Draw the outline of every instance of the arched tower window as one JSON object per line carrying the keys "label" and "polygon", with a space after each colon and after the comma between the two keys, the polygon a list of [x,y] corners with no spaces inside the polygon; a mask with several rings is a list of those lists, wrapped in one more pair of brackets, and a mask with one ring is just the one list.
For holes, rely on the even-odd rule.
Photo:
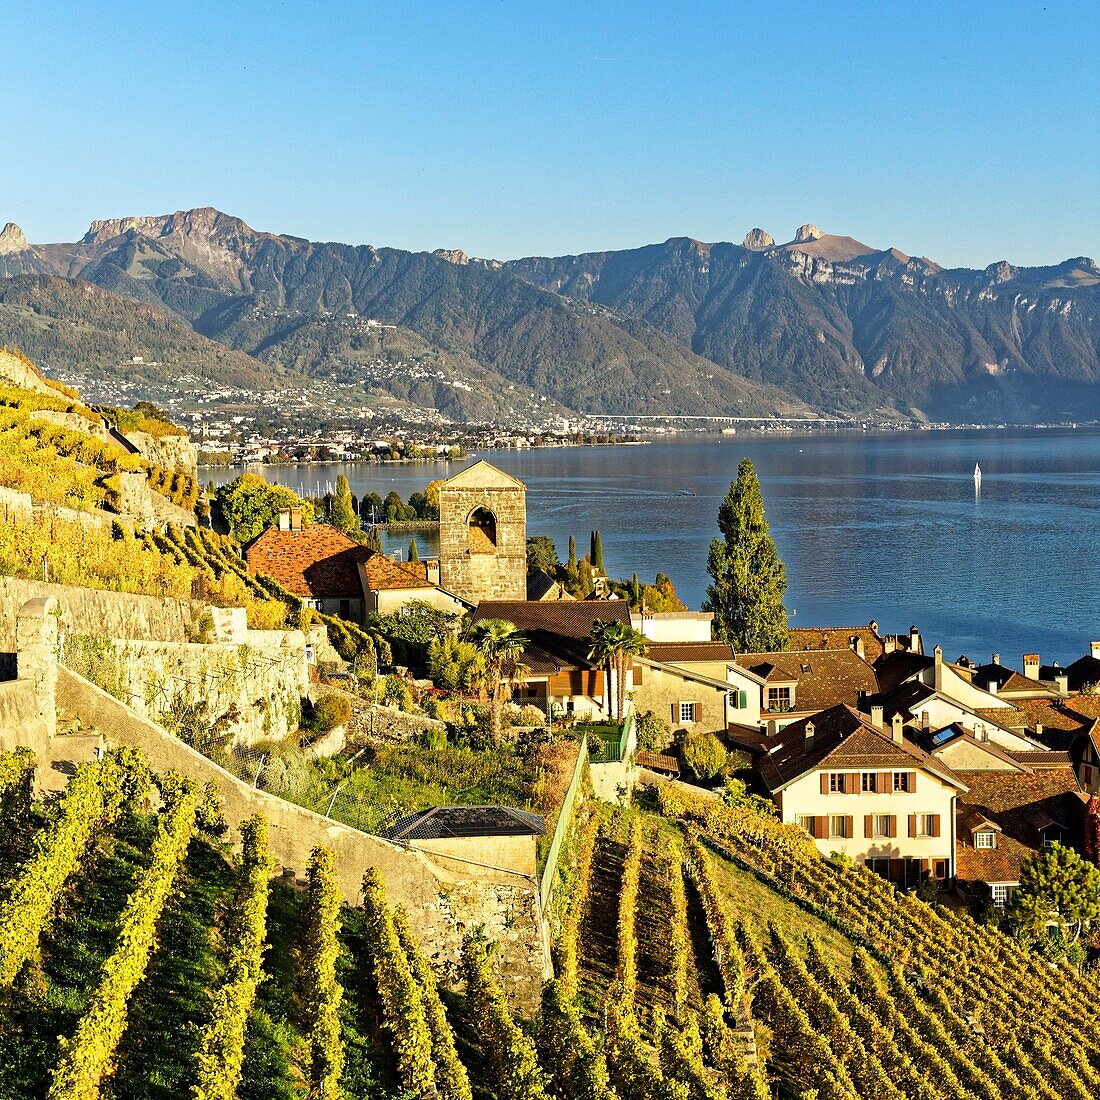
{"label": "arched tower window", "polygon": [[471,553],[493,553],[497,548],[497,528],[495,515],[488,509],[479,506],[470,514],[468,522],[468,548]]}

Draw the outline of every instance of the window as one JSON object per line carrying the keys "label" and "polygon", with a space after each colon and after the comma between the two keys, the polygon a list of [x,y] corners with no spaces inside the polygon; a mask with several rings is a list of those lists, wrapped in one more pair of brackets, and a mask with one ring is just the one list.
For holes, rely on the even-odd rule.
{"label": "window", "polygon": [[877,814],[872,816],[872,837],[887,838],[893,836],[892,821],[892,815],[884,814]]}
{"label": "window", "polygon": [[976,849],[994,849],[996,846],[996,833],[992,830],[982,830],[974,833],[974,845]]}
{"label": "window", "polygon": [[694,723],[696,720],[696,702],[679,702],[679,722],[684,723]]}
{"label": "window", "polygon": [[788,711],[791,709],[791,690],[789,686],[785,687],[769,688],[767,694],[767,704],[769,710]]}
{"label": "window", "polygon": [[829,783],[828,787],[829,793],[845,793],[844,773],[829,773]]}
{"label": "window", "polygon": [[797,825],[812,836],[813,834],[813,817],[808,815],[798,815],[795,820]]}
{"label": "window", "polygon": [[873,793],[877,791],[878,787],[878,777],[877,773],[871,772],[863,772],[861,775],[861,791],[865,793]]}
{"label": "window", "polygon": [[346,619],[350,619],[351,615],[351,601],[347,599],[341,599],[339,605],[339,617]]}
{"label": "window", "polygon": [[909,793],[911,789],[910,773],[906,772],[893,772],[893,788],[894,792]]}
{"label": "window", "polygon": [[928,837],[934,835],[932,825],[932,814],[915,814],[915,823],[914,836],[919,837]]}
{"label": "window", "polygon": [[745,709],[747,705],[747,693],[743,690],[733,690],[728,693],[729,699],[729,704],[732,709]]}
{"label": "window", "polygon": [[889,879],[890,871],[890,858],[878,857],[865,860],[865,866],[874,873],[886,879]]}
{"label": "window", "polygon": [[937,859],[934,863],[934,873],[936,879],[942,881],[948,879],[949,869],[949,861],[945,859]]}
{"label": "window", "polygon": [[992,884],[990,888],[994,906],[1001,908],[1005,906],[1010,896],[1011,888],[1005,884]]}
{"label": "window", "polygon": [[850,817],[843,815],[831,815],[829,819],[829,831],[830,838],[836,838],[845,839],[850,838],[851,833],[850,822]]}

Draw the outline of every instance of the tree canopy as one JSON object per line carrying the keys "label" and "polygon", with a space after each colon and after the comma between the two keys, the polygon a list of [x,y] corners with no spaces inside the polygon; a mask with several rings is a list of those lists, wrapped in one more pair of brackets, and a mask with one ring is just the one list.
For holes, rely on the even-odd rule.
{"label": "tree canopy", "polygon": [[1027,931],[1040,931],[1049,919],[1063,923],[1076,938],[1088,926],[1100,920],[1100,869],[1089,863],[1074,849],[1056,843],[1026,861],[1020,871],[1020,883],[1013,899],[1013,915],[1017,926]]}
{"label": "tree canopy", "polygon": [[738,466],[738,473],[719,509],[718,526],[722,536],[712,541],[708,557],[708,572],[712,578],[703,608],[713,612],[716,637],[731,644],[740,652],[785,650],[789,644],[787,615],[783,600],[787,585],[785,569],[769,532],[760,486],[752,462],[744,458]]}
{"label": "tree canopy", "polygon": [[271,484],[258,474],[244,473],[233,481],[221,486],[216,493],[216,500],[234,538],[243,543],[251,542],[277,521],[280,512],[294,508],[301,508],[303,523],[313,522],[313,504],[302,500],[291,490],[283,486]]}

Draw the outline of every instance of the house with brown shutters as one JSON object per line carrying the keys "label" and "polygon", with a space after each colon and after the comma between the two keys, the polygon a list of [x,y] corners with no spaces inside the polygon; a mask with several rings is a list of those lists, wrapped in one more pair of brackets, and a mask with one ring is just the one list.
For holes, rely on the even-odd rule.
{"label": "house with brown shutters", "polygon": [[498,601],[482,600],[472,614],[471,626],[490,618],[509,621],[522,632],[526,640],[520,662],[526,669],[523,682],[516,687],[513,696],[515,702],[553,709],[557,713],[591,717],[608,717],[614,689],[604,668],[588,659],[592,642],[592,629],[598,622],[617,622],[630,626],[630,608],[624,600],[555,601]]}
{"label": "house with brown shutters", "polygon": [[954,878],[954,826],[957,800],[966,793],[966,783],[948,767],[917,744],[898,716],[889,726],[883,722],[881,710],[875,708],[870,717],[843,703],[789,724],[764,741],[756,761],[759,777],[777,803],[782,821],[800,824],[814,839],[822,854],[843,853],[901,886],[912,886],[931,876],[946,887]]}

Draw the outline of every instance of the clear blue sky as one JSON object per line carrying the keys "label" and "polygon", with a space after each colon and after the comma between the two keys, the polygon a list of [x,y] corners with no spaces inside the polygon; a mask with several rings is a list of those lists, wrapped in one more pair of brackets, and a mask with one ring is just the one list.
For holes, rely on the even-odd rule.
{"label": "clear blue sky", "polygon": [[320,239],[421,249],[458,246],[471,254],[504,258],[634,246],[678,236],[737,241],[755,225],[786,241],[802,221],[954,265],[981,266],[1003,258],[1034,265],[1082,254],[1100,258],[1100,2],[819,2],[686,3],[348,2],[8,2],[3,5],[4,63],[0,68],[0,222],[14,220],[34,242],[77,239],[93,218],[214,205],[263,229]]}

